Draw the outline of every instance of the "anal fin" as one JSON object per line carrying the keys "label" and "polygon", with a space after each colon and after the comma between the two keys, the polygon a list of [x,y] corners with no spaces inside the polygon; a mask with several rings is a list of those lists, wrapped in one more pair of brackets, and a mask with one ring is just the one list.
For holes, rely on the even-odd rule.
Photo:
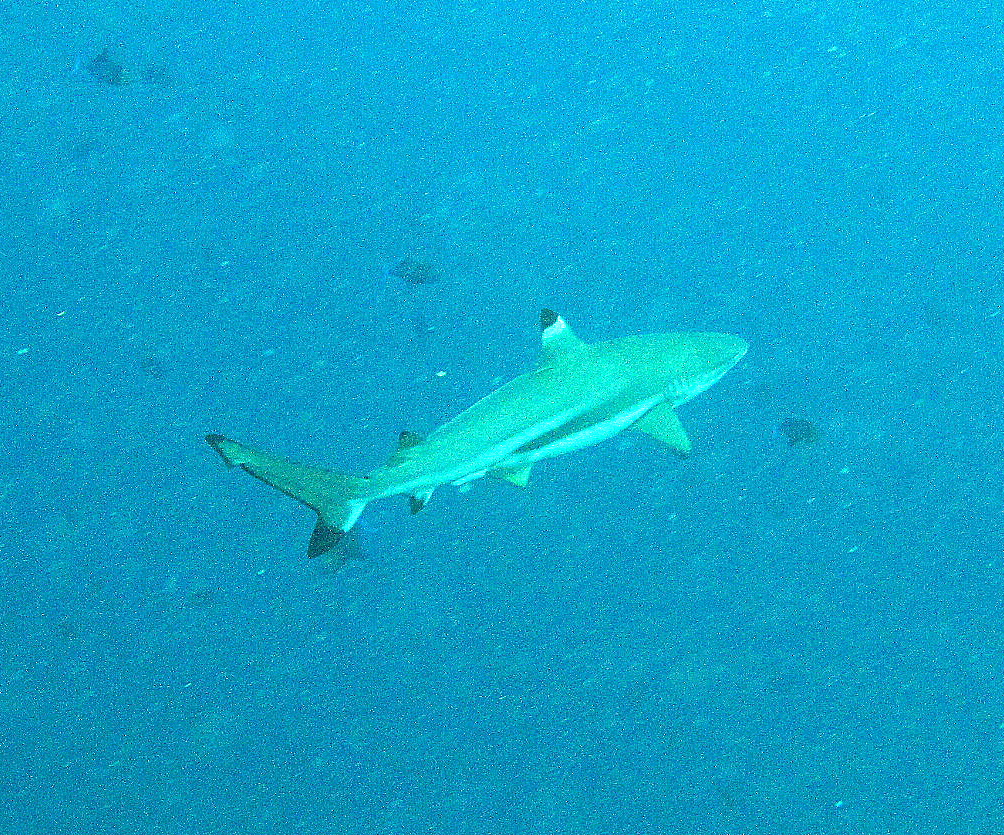
{"label": "anal fin", "polygon": [[413,515],[421,511],[431,498],[433,491],[434,490],[431,489],[409,496],[410,510]]}

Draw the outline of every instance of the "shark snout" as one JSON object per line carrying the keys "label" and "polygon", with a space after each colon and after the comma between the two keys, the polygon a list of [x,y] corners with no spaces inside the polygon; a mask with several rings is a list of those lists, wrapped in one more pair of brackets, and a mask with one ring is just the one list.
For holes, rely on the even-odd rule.
{"label": "shark snout", "polygon": [[717,374],[717,378],[723,375],[742,359],[748,350],[749,346],[745,340],[735,335],[714,333],[702,333],[693,335],[694,342],[693,346],[694,356],[712,375]]}
{"label": "shark snout", "polygon": [[714,353],[715,359],[712,365],[712,383],[716,382],[736,365],[747,353],[749,346],[745,340],[738,336],[722,334],[712,334],[713,340],[716,344]]}
{"label": "shark snout", "polygon": [[738,363],[745,355],[748,351],[749,345],[745,340],[740,337],[731,335],[721,335],[725,343],[722,347],[723,352],[727,358],[725,363],[729,369]]}
{"label": "shark snout", "polygon": [[686,349],[676,356],[677,366],[676,404],[683,403],[706,390],[716,383],[741,360],[748,350],[748,343],[743,339],[735,335],[712,333],[687,334],[684,338]]}

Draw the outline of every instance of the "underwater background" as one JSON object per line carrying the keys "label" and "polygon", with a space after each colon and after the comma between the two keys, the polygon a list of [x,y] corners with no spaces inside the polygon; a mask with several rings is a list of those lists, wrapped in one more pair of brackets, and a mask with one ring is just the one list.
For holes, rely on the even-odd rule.
{"label": "underwater background", "polygon": [[[279,833],[647,833],[811,835],[1004,832],[1004,557],[1002,549],[1002,184],[1004,180],[1004,11],[989,0],[927,0],[439,2],[118,2],[0,4],[0,263],[2,431],[0,561],[0,830],[21,835]],[[413,519],[404,500],[374,504],[360,523],[359,556],[340,567],[303,557],[314,515],[221,463],[202,437],[218,431],[287,456],[361,472],[381,464],[403,428],[424,433],[535,362],[540,307],[558,309],[585,340],[664,330],[722,330],[748,339],[750,354],[714,388],[679,411],[695,445],[684,462],[635,433],[540,466],[527,490],[485,479],[466,494],[444,489]]]}

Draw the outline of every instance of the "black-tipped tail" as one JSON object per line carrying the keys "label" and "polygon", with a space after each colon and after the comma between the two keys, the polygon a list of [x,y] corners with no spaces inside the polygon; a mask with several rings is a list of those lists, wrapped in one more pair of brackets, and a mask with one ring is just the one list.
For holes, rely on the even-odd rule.
{"label": "black-tipped tail", "polygon": [[229,467],[239,466],[251,475],[311,508],[318,514],[318,520],[308,547],[308,557],[316,557],[334,548],[345,533],[352,528],[366,504],[366,479],[331,470],[296,463],[258,451],[218,434],[206,435],[206,440]]}
{"label": "black-tipped tail", "polygon": [[319,518],[315,527],[308,545],[307,556],[312,559],[328,552],[337,547],[345,534],[345,532],[329,525]]}

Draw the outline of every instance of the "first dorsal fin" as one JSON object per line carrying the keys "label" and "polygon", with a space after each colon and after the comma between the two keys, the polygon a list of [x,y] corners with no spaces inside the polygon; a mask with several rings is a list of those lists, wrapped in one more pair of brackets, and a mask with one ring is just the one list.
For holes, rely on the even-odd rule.
{"label": "first dorsal fin", "polygon": [[540,320],[541,334],[542,364],[546,365],[572,353],[584,350],[588,347],[586,343],[579,339],[561,316],[550,309],[542,309]]}

